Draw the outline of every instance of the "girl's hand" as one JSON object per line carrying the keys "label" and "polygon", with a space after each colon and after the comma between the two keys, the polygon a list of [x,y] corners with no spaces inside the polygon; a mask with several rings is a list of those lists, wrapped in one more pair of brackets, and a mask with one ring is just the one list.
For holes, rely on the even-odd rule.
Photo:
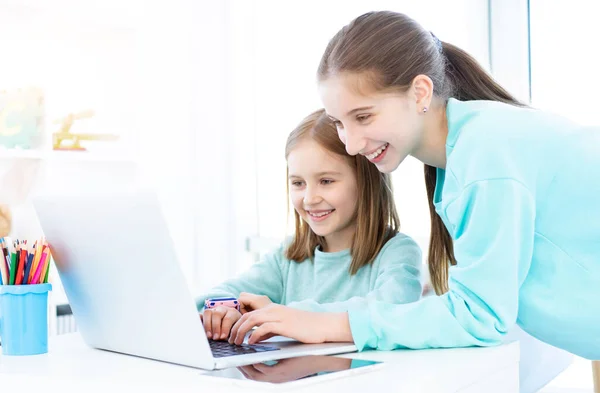
{"label": "girl's hand", "polygon": [[241,313],[243,314],[260,309],[272,304],[272,302],[269,297],[262,295],[254,295],[256,294],[242,292],[238,298],[238,302],[240,303]]}
{"label": "girl's hand", "polygon": [[229,342],[241,345],[245,336],[252,328],[256,327],[248,341],[251,344],[279,335],[294,339],[306,343],[322,343],[328,341],[352,341],[352,336],[350,330],[347,313],[323,313],[303,311],[276,304],[272,304],[260,309],[244,314],[236,323],[231,331]]}
{"label": "girl's hand", "polygon": [[12,216],[8,206],[4,205],[0,205],[0,237],[5,237],[9,235],[11,228],[12,220]]}
{"label": "girl's hand", "polygon": [[206,309],[200,316],[203,323],[206,335],[209,339],[218,340],[224,340],[228,338],[232,327],[242,316],[240,312],[233,308],[227,307],[219,306],[213,309]]}

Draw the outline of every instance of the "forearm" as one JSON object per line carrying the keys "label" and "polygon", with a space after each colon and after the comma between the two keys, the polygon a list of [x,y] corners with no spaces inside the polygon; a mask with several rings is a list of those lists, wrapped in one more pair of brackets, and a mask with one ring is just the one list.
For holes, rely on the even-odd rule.
{"label": "forearm", "polygon": [[323,313],[323,319],[322,326],[326,327],[325,332],[325,342],[353,342],[353,338],[351,332],[349,320],[347,312],[341,312],[337,313]]}

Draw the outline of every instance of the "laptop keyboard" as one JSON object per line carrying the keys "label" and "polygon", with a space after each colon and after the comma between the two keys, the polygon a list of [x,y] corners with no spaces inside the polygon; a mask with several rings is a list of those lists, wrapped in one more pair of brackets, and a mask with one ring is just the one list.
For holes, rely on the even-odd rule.
{"label": "laptop keyboard", "polygon": [[257,345],[243,344],[239,346],[234,344],[229,344],[228,341],[219,341],[209,340],[210,347],[214,357],[218,358],[239,355],[249,354],[279,350],[280,348],[272,346],[262,345]]}

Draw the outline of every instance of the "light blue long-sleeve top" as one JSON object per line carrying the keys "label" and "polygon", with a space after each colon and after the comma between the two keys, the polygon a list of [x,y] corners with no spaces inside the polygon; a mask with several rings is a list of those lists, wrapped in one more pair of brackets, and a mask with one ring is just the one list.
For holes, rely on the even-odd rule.
{"label": "light blue long-sleeve top", "polygon": [[237,277],[224,282],[196,299],[198,310],[202,309],[205,299],[217,297],[238,297],[242,291],[267,296],[275,303],[309,311],[325,311],[346,312],[351,305],[362,307],[369,301],[383,301],[393,303],[404,303],[417,301],[421,295],[420,269],[422,262],[421,250],[414,240],[404,234],[398,233],[385,244],[372,263],[364,266],[354,275],[348,274],[352,258],[349,249],[331,253],[323,252],[317,248],[313,259],[298,263],[285,258],[285,244],[266,256],[248,270]]}
{"label": "light blue long-sleeve top", "polygon": [[550,344],[587,358],[600,359],[600,129],[582,127],[558,116],[537,110],[484,101],[462,102],[451,98],[447,106],[448,132],[446,145],[447,161],[445,170],[438,169],[434,205],[453,239],[457,265],[450,268],[449,291],[441,296],[432,296],[411,304],[395,305],[388,302],[370,301],[367,307],[353,307],[348,312],[353,337],[359,349],[372,348],[380,349],[485,346],[497,344],[515,322],[531,335]]}

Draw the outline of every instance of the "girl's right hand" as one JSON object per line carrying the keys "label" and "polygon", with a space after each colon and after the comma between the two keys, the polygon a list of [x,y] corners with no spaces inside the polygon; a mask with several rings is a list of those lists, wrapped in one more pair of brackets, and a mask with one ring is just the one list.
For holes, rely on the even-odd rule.
{"label": "girl's right hand", "polygon": [[228,339],[232,327],[243,315],[237,310],[233,308],[221,306],[219,306],[213,309],[206,309],[200,316],[203,323],[207,338],[215,340],[224,340]]}

